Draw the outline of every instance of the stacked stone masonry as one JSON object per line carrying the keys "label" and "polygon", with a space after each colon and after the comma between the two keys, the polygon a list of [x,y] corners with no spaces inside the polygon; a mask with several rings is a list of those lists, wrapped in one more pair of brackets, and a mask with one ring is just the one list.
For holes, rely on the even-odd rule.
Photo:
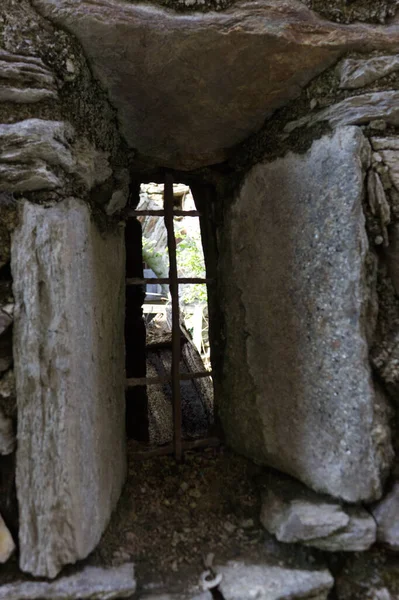
{"label": "stacked stone masonry", "polygon": [[[168,168],[196,183],[216,186],[216,205],[205,209],[217,254],[217,294],[210,297],[215,346],[221,355],[215,374],[217,414],[228,446],[264,467],[260,521],[273,540],[322,561],[313,569],[290,564],[219,562],[214,566],[223,600],[296,598],[327,600],[333,588],[337,600],[396,600],[399,593],[399,570],[394,553],[399,550],[399,498],[397,420],[399,384],[399,23],[395,10],[382,1],[348,3],[288,0],[204,4],[194,13],[177,1],[170,7],[113,0],[99,2],[60,0],[5,0],[0,8],[0,564],[17,554],[20,570],[36,577],[53,579],[65,566],[86,558],[96,547],[117,504],[126,475],[123,324],[124,312],[124,270],[123,211],[129,196],[130,173],[157,174]],[[54,581],[27,582],[23,577],[0,587],[0,600],[31,598],[130,598],[137,588],[132,564],[108,570],[88,565]],[[209,600],[209,590],[143,597]],[[327,566],[333,552],[345,553],[343,567],[332,576]]]}

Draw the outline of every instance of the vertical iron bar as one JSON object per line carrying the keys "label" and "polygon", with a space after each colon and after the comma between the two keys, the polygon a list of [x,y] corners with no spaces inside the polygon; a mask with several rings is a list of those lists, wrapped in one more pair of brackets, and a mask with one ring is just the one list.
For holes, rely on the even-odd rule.
{"label": "vertical iron bar", "polygon": [[180,326],[179,303],[179,294],[177,264],[176,249],[176,241],[174,232],[173,197],[173,178],[171,174],[167,173],[165,177],[164,192],[164,210],[165,214],[164,219],[167,232],[169,260],[169,277],[170,281],[169,285],[172,302],[172,366],[171,370],[172,386],[174,431],[174,447],[175,459],[180,462],[182,459],[182,419],[181,400],[180,377]]}

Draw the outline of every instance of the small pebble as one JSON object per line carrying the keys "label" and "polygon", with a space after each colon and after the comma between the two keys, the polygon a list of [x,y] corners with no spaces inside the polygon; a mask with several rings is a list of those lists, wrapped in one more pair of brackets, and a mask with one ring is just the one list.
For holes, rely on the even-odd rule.
{"label": "small pebble", "polygon": [[224,523],[224,527],[227,532],[231,534],[236,530],[236,526],[228,521]]}
{"label": "small pebble", "polygon": [[381,163],[382,161],[382,157],[378,152],[374,152],[372,155],[373,161],[377,163]]}
{"label": "small pebble", "polygon": [[204,559],[204,566],[207,570],[208,569],[212,568],[215,556],[214,553],[208,553]]}
{"label": "small pebble", "polygon": [[201,493],[198,489],[194,488],[196,489],[190,490],[189,495],[192,497],[197,498],[197,499],[201,497]]}
{"label": "small pebble", "polygon": [[244,519],[240,524],[243,529],[250,529],[250,528],[254,527],[254,520],[252,519]]}
{"label": "small pebble", "polygon": [[374,130],[383,131],[386,129],[387,125],[385,121],[381,119],[382,120],[374,120],[369,123],[369,127]]}

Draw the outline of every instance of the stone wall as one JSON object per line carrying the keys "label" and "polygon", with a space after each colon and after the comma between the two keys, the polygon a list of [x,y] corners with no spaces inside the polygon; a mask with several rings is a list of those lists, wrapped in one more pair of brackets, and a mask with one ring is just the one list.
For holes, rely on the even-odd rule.
{"label": "stone wall", "polygon": [[113,215],[127,203],[128,181],[126,149],[117,129],[114,111],[94,79],[79,45],[71,36],[51,26],[32,9],[30,2],[6,0],[0,8],[0,294],[0,514],[0,562],[6,562],[18,544],[20,569],[39,576],[55,577],[63,565],[87,556],[98,543],[121,492],[126,470],[124,386],[124,226]]}
{"label": "stone wall", "polygon": [[[275,0],[203,3],[201,13],[187,10],[199,3],[161,2],[180,11],[118,0],[71,2],[64,0],[3,0],[0,10],[0,447],[1,535],[0,560],[5,561],[14,550],[17,529],[14,476],[16,460],[20,567],[35,576],[53,577],[67,564],[86,556],[95,546],[115,505],[124,479],[123,410],[123,249],[119,212],[128,200],[129,170],[139,179],[174,168],[176,179],[194,185],[201,206],[209,274],[218,280],[210,295],[217,410],[228,445],[264,467],[261,520],[266,530],[284,544],[299,544],[322,551],[321,562],[335,573],[337,599],[396,598],[398,589],[387,555],[375,548],[363,558],[355,555],[378,542],[398,551],[397,431],[399,287],[397,265],[399,221],[399,30],[395,1]],[[289,589],[290,597],[326,598],[333,581],[327,571],[319,590]],[[227,572],[221,589],[226,599],[243,597],[230,584]],[[283,574],[273,596],[285,594]],[[352,558],[334,557],[335,552],[356,553]],[[14,372],[9,344],[14,343]],[[260,592],[269,584],[260,578]]]}
{"label": "stone wall", "polygon": [[268,531],[284,544],[300,543],[326,552],[372,550],[363,557],[345,559],[335,590],[338,599],[395,598],[398,590],[396,559],[382,550],[381,545],[397,551],[397,522],[399,514],[397,472],[397,326],[398,320],[397,247],[399,138],[396,101],[399,88],[397,54],[376,53],[371,56],[349,56],[314,80],[302,93],[297,102],[281,110],[239,149],[229,164],[236,174],[234,181],[218,187],[223,209],[206,210],[216,232],[212,259],[218,263],[217,309],[210,312],[219,320],[217,385],[220,418],[230,445],[258,462],[295,476],[296,480],[272,471],[265,477],[261,520]]}

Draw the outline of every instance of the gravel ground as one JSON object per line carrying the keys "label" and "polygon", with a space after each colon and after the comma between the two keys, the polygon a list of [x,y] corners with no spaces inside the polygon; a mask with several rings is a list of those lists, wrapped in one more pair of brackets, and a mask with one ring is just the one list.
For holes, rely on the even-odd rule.
{"label": "gravel ground", "polygon": [[260,503],[256,482],[260,469],[247,460],[232,453],[223,448],[186,452],[184,464],[177,464],[173,458],[168,456],[145,460],[134,460],[133,453],[137,446],[130,442],[128,451],[129,463],[128,480],[122,497],[110,525],[93,557],[96,563],[116,565],[131,559],[135,564],[139,589],[165,589],[169,592],[177,592],[197,584],[204,567],[204,559],[211,553],[215,555],[215,561],[224,561],[244,556],[248,558],[262,549],[265,535],[259,523]]}

